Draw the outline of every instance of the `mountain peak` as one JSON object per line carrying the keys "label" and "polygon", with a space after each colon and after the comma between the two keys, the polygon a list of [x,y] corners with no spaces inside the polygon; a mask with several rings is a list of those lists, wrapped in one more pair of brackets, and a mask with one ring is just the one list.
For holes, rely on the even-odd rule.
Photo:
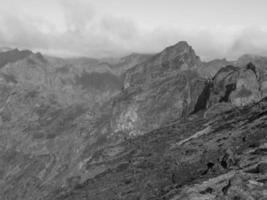
{"label": "mountain peak", "polygon": [[188,65],[187,69],[200,65],[200,59],[196,54],[193,48],[185,41],[181,41],[173,45],[168,47],[163,50],[159,55],[160,60],[163,62],[175,62],[178,67],[184,63]]}
{"label": "mountain peak", "polygon": [[9,51],[3,52],[0,53],[0,68],[4,67],[7,63],[12,63],[25,58],[33,54],[34,53],[28,50],[21,50],[21,51],[16,48],[17,49],[13,49]]}
{"label": "mountain peak", "polygon": [[163,50],[160,54],[163,55],[168,55],[168,59],[176,58],[177,56],[190,55],[190,57],[195,58],[197,57],[194,50],[193,49],[186,41],[181,41],[173,45],[168,47]]}
{"label": "mountain peak", "polygon": [[187,41],[181,41],[177,42],[177,43],[173,45],[173,47],[180,48],[186,48],[191,47],[188,43]]}
{"label": "mountain peak", "polygon": [[185,41],[182,41],[178,42],[175,44],[164,49],[163,52],[166,51],[171,51],[182,52],[186,50],[192,49],[192,47]]}

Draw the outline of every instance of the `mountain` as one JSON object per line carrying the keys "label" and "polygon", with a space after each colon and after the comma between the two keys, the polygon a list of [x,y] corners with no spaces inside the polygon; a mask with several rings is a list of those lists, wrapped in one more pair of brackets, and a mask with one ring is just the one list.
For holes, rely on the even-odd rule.
{"label": "mountain", "polygon": [[203,64],[201,68],[200,68],[198,72],[204,77],[206,78],[210,78],[214,77],[217,72],[222,68],[228,65],[234,64],[232,62],[225,59],[216,59],[207,62],[203,62]]}
{"label": "mountain", "polygon": [[28,50],[24,50],[20,51],[17,49],[12,50],[8,51],[0,52],[0,69],[5,66],[5,65],[9,63],[13,63],[17,61],[27,57],[32,54],[33,54],[32,52]]}
{"label": "mountain", "polygon": [[119,58],[99,58],[99,59],[83,57],[79,58],[73,58],[61,59],[50,57],[47,59],[51,61],[53,65],[56,65],[61,67],[65,65],[70,65],[75,68],[80,70],[84,70],[88,72],[109,72],[115,74],[119,76],[124,73],[129,69],[135,66],[144,62],[154,55],[146,54],[139,54],[135,53]]}
{"label": "mountain", "polygon": [[134,53],[127,56],[123,57],[119,59],[114,62],[108,62],[107,60],[107,63],[109,63],[111,68],[119,74],[123,74],[124,73],[129,69],[142,63],[143,63],[148,60],[152,57],[153,57],[153,54],[142,54]]}
{"label": "mountain", "polygon": [[267,70],[266,65],[267,67],[267,58],[262,56],[254,55],[250,54],[246,54],[235,60],[230,61],[225,59],[217,59],[206,62],[202,62],[203,64],[201,68],[199,68],[199,74],[204,77],[207,78],[211,78],[222,68],[229,65],[233,65],[237,67],[241,67],[247,65],[248,63],[252,63],[258,68],[265,71]]}
{"label": "mountain", "polygon": [[65,59],[50,57],[37,53],[12,50],[17,52],[4,54],[0,76],[0,199],[23,200],[104,199],[235,199],[266,199],[266,174],[266,111],[267,107],[266,92],[266,71],[265,65],[250,58],[246,61],[235,61],[217,60],[209,62],[202,62],[193,49],[187,42],[182,41],[153,55],[134,54],[121,58],[106,59],[79,58]]}
{"label": "mountain", "polygon": [[151,82],[155,79],[159,79],[162,77],[164,78],[168,76],[172,76],[176,73],[180,71],[186,71],[197,68],[197,66],[201,64],[200,58],[196,56],[194,51],[191,46],[190,46],[185,42],[180,42],[167,48],[158,54],[154,56],[146,62],[136,66],[130,69],[125,75],[125,88],[132,86],[130,85],[136,86],[140,84],[145,84]]}
{"label": "mountain", "polygon": [[200,77],[195,70],[201,62],[192,49],[186,42],[181,42],[171,47],[167,48],[147,61],[128,70],[124,75],[124,90],[113,100],[112,109],[112,121],[109,128],[114,131],[117,136],[123,133],[124,138],[126,133],[130,136],[140,135],[159,127],[168,121],[185,116],[192,111],[197,98],[205,84],[205,80]]}
{"label": "mountain", "polygon": [[[8,84],[13,83],[14,87],[18,86],[26,88],[29,87],[35,88],[42,93],[48,93],[53,96],[63,105],[70,105],[76,102],[89,102],[93,105],[94,103],[104,101],[120,91],[122,87],[122,82],[121,78],[110,71],[98,69],[90,69],[90,66],[82,68],[80,68],[80,64],[74,65],[64,60],[54,58],[48,58],[38,53],[33,53],[29,51],[20,51],[15,49],[10,52],[6,52],[1,55],[5,58],[2,63],[4,64],[0,70],[0,80]],[[82,58],[79,62],[83,63]]]}

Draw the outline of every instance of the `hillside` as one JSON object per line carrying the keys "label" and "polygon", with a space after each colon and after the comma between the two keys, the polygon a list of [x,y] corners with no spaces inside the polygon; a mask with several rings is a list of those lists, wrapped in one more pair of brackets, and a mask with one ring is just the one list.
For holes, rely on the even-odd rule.
{"label": "hillside", "polygon": [[236,61],[216,60],[209,62],[202,62],[188,42],[182,41],[153,55],[133,54],[124,58],[104,59],[81,58],[65,59],[50,57],[28,51],[13,50],[0,53],[0,92],[0,199],[9,200],[61,200],[90,199],[94,200],[137,199],[266,199],[266,139],[267,79],[264,58],[246,56]]}

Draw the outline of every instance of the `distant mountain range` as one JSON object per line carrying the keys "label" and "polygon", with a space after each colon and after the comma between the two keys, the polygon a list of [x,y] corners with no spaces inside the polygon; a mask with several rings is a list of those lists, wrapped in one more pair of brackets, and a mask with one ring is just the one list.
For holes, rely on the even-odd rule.
{"label": "distant mountain range", "polygon": [[267,142],[266,134],[267,120],[267,57],[245,55],[234,61],[218,59],[204,63],[187,42],[182,41],[153,55],[143,54],[133,54],[120,58],[99,59],[89,58],[60,58],[47,56],[27,50],[3,48],[0,52],[0,199],[21,200],[71,200],[90,199],[94,200],[177,199],[266,199],[267,175],[266,148]]}

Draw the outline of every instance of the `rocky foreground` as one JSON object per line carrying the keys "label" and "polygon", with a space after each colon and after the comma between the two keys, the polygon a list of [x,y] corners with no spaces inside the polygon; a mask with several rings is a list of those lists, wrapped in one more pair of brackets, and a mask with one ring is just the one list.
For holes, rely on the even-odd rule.
{"label": "rocky foreground", "polygon": [[149,199],[234,199],[267,199],[267,98],[267,58],[245,55],[236,61],[216,60],[209,62],[202,62],[191,47],[185,42],[180,42],[154,55],[135,54],[119,59],[63,59],[48,57],[28,51],[11,50],[0,54],[0,200],[75,200],[86,199],[90,200]]}
{"label": "rocky foreground", "polygon": [[175,121],[159,129],[153,131],[143,136],[101,149],[93,154],[86,166],[88,170],[95,170],[104,166],[108,169],[81,184],[76,184],[55,191],[44,199],[71,200],[92,199],[96,200],[119,199],[135,200],[140,199],[162,199],[181,200],[222,199],[226,200],[249,199],[265,200],[267,196],[267,97],[258,103],[241,108],[237,108],[205,119],[200,114],[191,116],[187,119]]}

